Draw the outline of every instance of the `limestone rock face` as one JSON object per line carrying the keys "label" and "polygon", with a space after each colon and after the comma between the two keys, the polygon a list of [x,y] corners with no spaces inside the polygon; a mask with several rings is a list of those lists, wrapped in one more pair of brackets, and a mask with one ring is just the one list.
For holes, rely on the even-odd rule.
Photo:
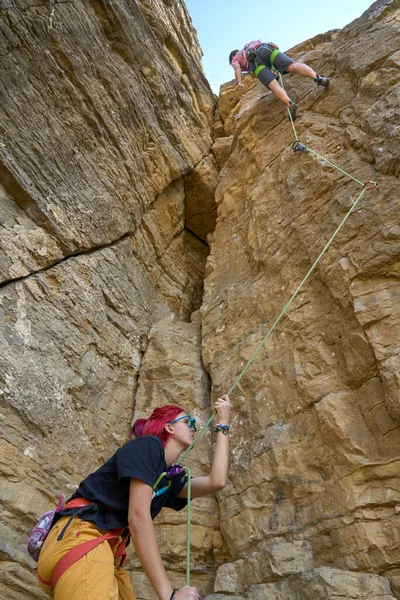
{"label": "limestone rock face", "polygon": [[[315,600],[345,598],[369,600],[400,598],[400,401],[399,320],[400,231],[398,197],[400,150],[398,107],[400,97],[399,0],[379,0],[355,22],[302,43],[289,53],[332,79],[327,91],[298,76],[284,77],[285,87],[298,104],[297,137],[310,149],[293,153],[294,134],[283,106],[255,79],[247,76],[243,95],[231,82],[222,87],[218,108],[201,68],[201,50],[183,0],[37,2],[0,0],[0,378],[1,448],[0,597],[15,600],[43,599],[26,546],[27,535],[43,512],[55,506],[58,493],[72,494],[79,482],[125,442],[131,421],[166,403],[179,404],[204,424],[217,394],[226,393],[363,188],[363,181],[377,181],[379,189],[367,191],[313,274],[232,394],[231,463],[228,486],[214,497],[192,502],[192,582],[208,600]],[[165,510],[154,523],[162,557],[175,588],[185,583],[186,513]],[[215,439],[208,432],[185,461],[194,476],[208,472]],[[131,548],[126,565],[138,600],[155,600],[155,595]],[[327,161],[338,164],[358,182],[333,169]]]}
{"label": "limestone rock face", "polygon": [[253,600],[262,600],[266,598],[273,600],[285,600],[292,597],[297,597],[307,600],[319,600],[343,598],[358,600],[365,598],[371,600],[378,598],[384,600],[394,600],[387,579],[376,575],[362,574],[325,567],[293,576],[284,581],[274,584],[256,585],[249,588],[248,599]]}
{"label": "limestone rock face", "polygon": [[154,200],[169,184],[202,160],[209,150],[214,100],[199,64],[200,54],[197,40],[183,2],[147,2],[119,0],[111,3],[101,0],[67,3],[34,3],[18,0],[12,3],[1,1],[2,17],[0,35],[0,50],[2,58],[2,84],[0,95],[1,144],[0,149],[3,216],[5,233],[0,242],[1,279],[6,280],[25,275],[51,264],[61,257],[109,243],[136,229],[143,215]]}
{"label": "limestone rock face", "polygon": [[[284,107],[258,81],[247,76],[243,95],[232,81],[221,88],[219,110],[226,138],[219,129],[215,147],[222,168],[216,194],[218,216],[207,263],[203,306],[203,357],[216,393],[229,389],[363,188],[363,181],[376,180],[380,189],[366,191],[338,236],[232,394],[233,413],[232,460],[229,485],[218,496],[227,561],[218,569],[212,600],[227,597],[266,598],[391,597],[399,593],[397,565],[400,557],[399,507],[400,503],[399,354],[399,279],[400,253],[398,187],[400,148],[398,107],[400,90],[399,49],[399,2],[376,2],[364,15],[343,29],[305,42],[288,53],[331,78],[328,90],[319,89],[312,81],[292,75],[284,78],[285,88],[298,105],[297,138],[316,152],[293,152],[291,146],[295,137]],[[283,564],[275,572],[264,544],[304,544],[311,548],[313,564],[291,573]],[[324,157],[354,176],[360,184],[329,166]]]}
{"label": "limestone rock face", "polygon": [[[360,600],[365,598],[371,600],[381,599],[386,600],[394,600],[387,578],[376,575],[357,573],[324,567],[317,569],[309,570],[289,577],[284,580],[274,583],[251,585],[245,597],[251,600],[286,600],[290,598],[299,598],[306,600],[322,600],[344,598]],[[236,596],[221,594],[211,594],[204,600],[244,600],[244,596]]]}
{"label": "limestone rock face", "polygon": [[216,208],[214,196],[218,181],[219,165],[214,158],[207,156],[185,177],[186,209],[186,224],[187,228],[203,241],[207,242],[207,235],[213,232],[215,228],[216,214]]}

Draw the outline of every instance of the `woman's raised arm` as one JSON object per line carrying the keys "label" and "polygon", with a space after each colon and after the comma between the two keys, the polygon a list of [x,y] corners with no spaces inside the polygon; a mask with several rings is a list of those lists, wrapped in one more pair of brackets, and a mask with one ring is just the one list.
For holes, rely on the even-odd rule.
{"label": "woman's raised arm", "polygon": [[[226,435],[221,429],[217,434],[216,448],[210,473],[206,476],[192,478],[191,483],[191,498],[201,497],[215,492],[224,488],[227,482],[229,459],[229,434]],[[217,414],[216,419],[217,424],[229,426],[230,414],[230,401],[228,395],[224,395],[218,398],[214,405]],[[177,497],[183,498],[187,498],[187,483]]]}

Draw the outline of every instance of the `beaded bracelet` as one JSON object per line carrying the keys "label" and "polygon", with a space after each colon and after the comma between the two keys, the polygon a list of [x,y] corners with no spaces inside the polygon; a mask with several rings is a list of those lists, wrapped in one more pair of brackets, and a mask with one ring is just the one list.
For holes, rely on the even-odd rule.
{"label": "beaded bracelet", "polygon": [[173,591],[171,595],[170,600],[174,600],[175,599],[176,591],[174,588]]}
{"label": "beaded bracelet", "polygon": [[221,431],[224,435],[228,435],[230,431],[230,429],[229,425],[223,424],[216,424],[214,431],[217,432]]}

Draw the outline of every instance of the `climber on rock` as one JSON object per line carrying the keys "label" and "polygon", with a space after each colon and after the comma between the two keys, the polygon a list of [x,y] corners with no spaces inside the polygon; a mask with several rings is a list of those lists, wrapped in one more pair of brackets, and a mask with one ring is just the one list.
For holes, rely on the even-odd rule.
{"label": "climber on rock", "polygon": [[271,69],[272,67],[282,75],[289,73],[295,73],[308,78],[313,79],[318,86],[328,87],[329,80],[326,76],[319,75],[310,67],[303,63],[294,62],[290,57],[285,54],[280,52],[278,46],[273,43],[263,43],[259,40],[250,42],[244,46],[243,50],[234,50],[229,53],[229,62],[235,70],[235,76],[239,87],[243,88],[242,73],[250,71],[255,74],[264,86],[271,90],[274,95],[286,105],[294,121],[296,117],[297,111],[297,107],[294,101],[290,99],[287,93],[279,84]]}
{"label": "climber on rock", "polygon": [[[59,600],[135,600],[127,572],[121,568],[125,552],[125,547],[131,537],[139,560],[159,600],[198,600],[200,597],[195,587],[185,586],[176,591],[170,582],[160,557],[155,530],[152,521],[164,507],[179,511],[187,505],[187,477],[182,467],[176,464],[180,456],[193,442],[196,429],[195,420],[179,406],[168,405],[154,410],[150,417],[136,420],[130,432],[131,439],[97,470],[84,479],[63,509],[56,513],[51,529],[40,551],[37,572],[40,586],[46,594]],[[228,471],[230,402],[228,395],[217,398],[214,406],[218,420],[215,429],[217,435],[215,452],[209,475],[191,478],[191,498],[205,496],[223,488],[226,484]],[[84,553],[83,547],[89,539],[94,545]]]}

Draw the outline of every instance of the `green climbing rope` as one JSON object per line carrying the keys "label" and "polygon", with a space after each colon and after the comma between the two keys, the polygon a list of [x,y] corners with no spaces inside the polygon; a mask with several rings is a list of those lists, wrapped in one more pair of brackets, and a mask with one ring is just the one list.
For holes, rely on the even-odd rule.
{"label": "green climbing rope", "polygon": [[[294,135],[296,140],[298,140],[297,132],[294,124],[294,120],[293,119],[290,111],[288,107],[287,109]],[[283,89],[285,89],[284,87],[283,80],[282,76],[280,72],[278,72],[280,83]]]}
{"label": "green climbing rope", "polygon": [[189,467],[184,467],[188,478],[187,487],[187,548],[186,553],[187,551],[186,562],[186,585],[190,587],[190,563],[191,541],[191,475]]}
{"label": "green climbing rope", "polygon": [[[228,391],[228,396],[234,390],[255,359],[259,352],[266,342],[306,282],[331,245],[340,230],[350,215],[355,209],[360,200],[366,191],[370,189],[374,189],[377,185],[372,182],[367,182],[363,187],[363,189],[325,246],[318,256],[309,270],[303,279],[270,328],[237,378]],[[179,465],[195,444],[215,417],[216,411],[210,417],[206,423],[201,429],[195,439],[178,460]],[[367,187],[370,183],[374,187]]]}
{"label": "green climbing rope", "polygon": [[[191,475],[189,467],[183,467],[187,475],[188,480],[187,483],[187,533],[186,564],[186,585],[190,586],[190,573],[191,531]],[[159,476],[154,484],[152,488],[153,489],[153,497],[158,486],[161,481],[167,474],[167,472],[162,472]],[[165,488],[160,491],[167,491],[171,484],[170,480]]]}
{"label": "green climbing rope", "polygon": [[[287,108],[288,113],[294,134],[296,143],[300,144],[300,145],[304,151],[308,151],[315,155],[326,163],[351,179],[358,183],[359,185],[364,186],[363,182],[362,182],[353,176],[342,169],[342,168],[335,164],[325,157],[324,157],[319,154],[309,146],[301,143],[298,136],[290,110]],[[285,89],[282,76],[279,72],[280,84],[285,91]]]}
{"label": "green climbing rope", "polygon": [[[295,138],[295,142],[301,145],[303,150],[308,150],[325,162],[360,185],[363,189],[321,252],[306,275],[282,310],[265,336],[229,390],[227,395],[231,394],[246,372],[264,345],[291,304],[334,240],[336,236],[350,215],[355,209],[359,201],[367,190],[375,189],[378,187],[376,183],[369,181],[365,183],[362,182],[310,148],[300,143],[291,113],[288,108],[288,112]],[[185,457],[201,437],[216,415],[214,411],[191,444],[181,456],[176,464],[180,464]],[[279,72],[280,81],[284,90],[283,78]]]}
{"label": "green climbing rope", "polygon": [[[335,231],[320,253],[307,273],[279,314],[238,376],[228,391],[228,396],[232,393],[255,359],[296,297],[331,245],[339,232],[351,214],[355,209],[366,191],[378,188],[376,183],[372,181],[364,183],[354,177],[324,157],[320,155],[308,146],[302,144],[299,140],[292,116],[288,108],[290,119],[295,138],[295,143],[300,145],[302,149],[309,151],[328,164],[357,183],[363,188]],[[187,555],[186,584],[190,586],[190,546],[191,534],[190,530],[191,516],[190,510],[191,492],[190,471],[188,467],[184,467],[188,477],[188,488],[187,492],[188,505],[187,528]],[[191,444],[182,454],[176,464],[180,464],[193,447],[202,436],[215,417],[217,413],[214,411]],[[281,84],[284,90],[282,77],[279,72]]]}
{"label": "green climbing rope", "polygon": [[318,153],[308,146],[305,146],[305,150],[310,152],[340,172],[356,182],[360,185],[363,186],[364,184],[359,180],[354,177],[327,159],[327,158],[320,155]]}

